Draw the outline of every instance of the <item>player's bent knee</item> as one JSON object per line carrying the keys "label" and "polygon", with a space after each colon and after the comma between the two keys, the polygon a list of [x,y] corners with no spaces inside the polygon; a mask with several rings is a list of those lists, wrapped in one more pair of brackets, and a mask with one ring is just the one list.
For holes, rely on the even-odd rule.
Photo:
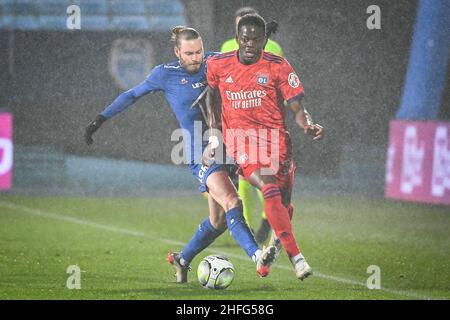
{"label": "player's bent knee", "polygon": [[211,223],[214,228],[219,231],[223,231],[226,230],[227,226],[226,220],[224,215],[224,219],[217,219],[212,221]]}
{"label": "player's bent knee", "polygon": [[220,213],[215,216],[212,222],[212,225],[218,230],[225,230],[227,227],[227,225],[225,211],[221,211]]}
{"label": "player's bent knee", "polygon": [[226,211],[228,211],[234,208],[241,207],[242,207],[242,202],[240,198],[236,195],[235,196],[231,196],[227,198],[226,203]]}
{"label": "player's bent knee", "polygon": [[214,227],[218,230],[223,231],[227,229],[227,224],[225,215],[224,214],[223,219],[219,220],[216,226]]}

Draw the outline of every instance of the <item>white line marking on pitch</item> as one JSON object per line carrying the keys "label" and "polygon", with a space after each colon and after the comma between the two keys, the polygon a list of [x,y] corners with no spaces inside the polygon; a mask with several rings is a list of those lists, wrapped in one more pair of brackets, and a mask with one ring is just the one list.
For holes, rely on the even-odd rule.
{"label": "white line marking on pitch", "polygon": [[[172,245],[183,246],[186,244],[179,241],[151,236],[142,232],[138,232],[126,229],[105,225],[90,221],[70,216],[47,212],[0,200],[0,205],[7,208],[18,211],[21,211],[38,216],[74,223],[100,229],[132,236],[146,238],[151,240],[155,240]],[[358,281],[329,275],[317,272],[314,272],[314,276],[347,284],[366,287],[367,289],[366,283]],[[438,299],[447,299],[440,297],[434,297],[422,296],[409,291],[395,290],[382,287],[379,290],[398,295],[414,298],[427,300]],[[223,254],[236,259],[249,261],[249,258],[244,256],[225,252],[220,252],[210,248],[204,250]],[[275,268],[292,271],[292,268],[284,265],[274,265],[273,267]]]}

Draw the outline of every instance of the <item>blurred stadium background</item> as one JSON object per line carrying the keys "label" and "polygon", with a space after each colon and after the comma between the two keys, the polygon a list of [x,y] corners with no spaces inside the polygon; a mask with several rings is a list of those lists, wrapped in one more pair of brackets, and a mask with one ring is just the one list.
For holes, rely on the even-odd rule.
{"label": "blurred stadium background", "polygon": [[[168,39],[170,27],[179,24],[187,24],[198,29],[202,35],[206,50],[218,50],[222,42],[233,35],[233,12],[243,5],[255,6],[266,19],[275,18],[280,24],[279,32],[273,38],[281,44],[288,59],[301,76],[306,90],[305,104],[316,120],[327,128],[327,139],[317,145],[304,138],[288,114],[288,125],[295,139],[294,147],[300,175],[304,177],[301,190],[311,193],[352,193],[383,197],[386,156],[390,120],[394,118],[401,101],[418,1],[377,1],[382,13],[382,30],[368,30],[366,25],[368,1],[216,1],[102,0],[76,1],[54,0],[0,0],[0,107],[14,115],[14,168],[12,192],[41,193],[74,193],[89,194],[134,193],[145,194],[153,190],[148,183],[172,190],[195,190],[195,183],[186,170],[172,171],[170,155],[173,144],[170,137],[177,124],[161,93],[140,100],[131,110],[115,118],[97,133],[94,146],[88,148],[83,142],[83,131],[88,122],[121,92],[143,79],[153,66],[174,59]],[[66,9],[70,3],[81,7],[81,30],[68,30]],[[450,117],[448,80],[439,117],[446,120]],[[160,180],[153,174],[155,170],[160,173]],[[94,161],[105,157],[107,162]]]}

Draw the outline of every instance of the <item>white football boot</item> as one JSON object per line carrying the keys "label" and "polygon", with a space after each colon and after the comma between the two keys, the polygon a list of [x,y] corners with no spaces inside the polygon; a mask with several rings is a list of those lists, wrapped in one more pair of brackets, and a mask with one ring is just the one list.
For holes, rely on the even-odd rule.
{"label": "white football boot", "polygon": [[306,261],[302,254],[301,253],[295,257],[291,258],[291,261],[294,267],[296,275],[297,278],[303,281],[304,279],[313,274],[313,270]]}

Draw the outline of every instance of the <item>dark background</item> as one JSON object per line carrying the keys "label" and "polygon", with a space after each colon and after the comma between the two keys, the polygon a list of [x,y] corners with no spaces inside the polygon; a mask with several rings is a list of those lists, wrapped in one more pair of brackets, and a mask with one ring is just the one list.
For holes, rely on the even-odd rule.
{"label": "dark background", "polygon": [[[187,21],[202,33],[206,50],[217,50],[223,41],[233,36],[234,26],[234,11],[243,5],[253,6],[268,20],[274,17],[280,24],[278,33],[273,37],[282,47],[286,57],[300,76],[306,91],[305,105],[315,120],[326,128],[327,139],[315,144],[295,126],[292,114],[287,113],[287,124],[294,138],[294,151],[304,173],[336,175],[346,146],[374,146],[386,151],[389,122],[393,118],[400,103],[407,66],[416,10],[417,1],[364,1],[354,0],[326,1],[184,1]],[[179,126],[161,93],[145,96],[125,112],[106,123],[95,136],[95,145],[88,147],[84,144],[83,133],[85,126],[123,91],[116,86],[108,70],[108,58],[113,40],[124,37],[149,39],[158,50],[154,57],[155,65],[173,60],[172,46],[168,41],[170,31],[145,33],[89,32],[81,30],[60,32],[15,31],[14,74],[8,72],[8,31],[0,31],[0,107],[12,111],[15,118],[14,141],[21,145],[54,145],[73,155],[102,156],[170,164],[170,155],[174,142],[170,141],[171,132]],[[367,7],[375,3],[381,7],[381,30],[370,30],[366,27]],[[443,98],[442,119],[449,118],[449,83]]]}

